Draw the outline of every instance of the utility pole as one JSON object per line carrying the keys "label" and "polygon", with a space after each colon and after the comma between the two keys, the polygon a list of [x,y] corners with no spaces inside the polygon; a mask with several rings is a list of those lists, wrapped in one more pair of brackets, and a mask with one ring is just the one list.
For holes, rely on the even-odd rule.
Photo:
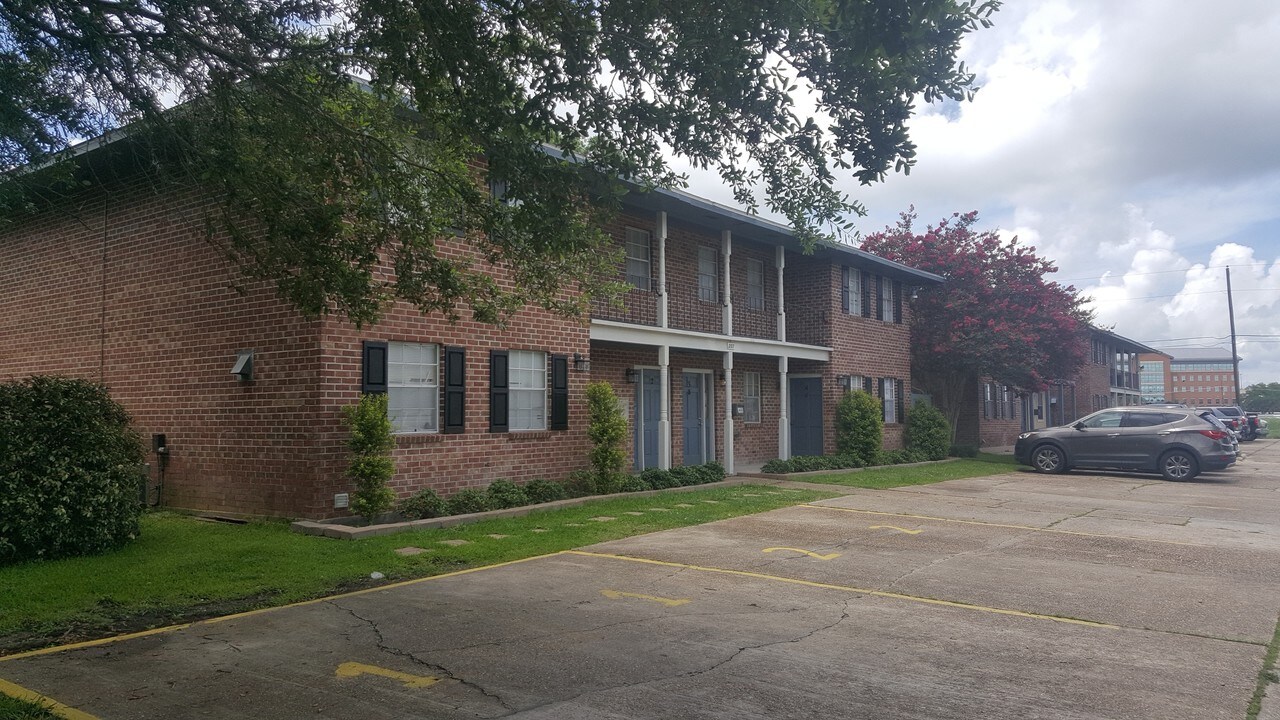
{"label": "utility pole", "polygon": [[1230,273],[1230,268],[1226,267],[1226,279],[1228,306],[1231,338],[1231,347],[1234,383],[1234,400],[1233,404],[1239,405],[1240,401],[1240,387],[1239,364],[1237,352],[1237,344]]}

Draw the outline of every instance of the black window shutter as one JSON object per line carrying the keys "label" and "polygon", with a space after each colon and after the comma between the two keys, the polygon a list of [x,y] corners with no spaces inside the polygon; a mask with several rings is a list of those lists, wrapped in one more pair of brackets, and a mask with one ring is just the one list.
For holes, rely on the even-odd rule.
{"label": "black window shutter", "polygon": [[867,318],[871,317],[872,308],[871,307],[871,277],[870,273],[864,271],[862,274],[862,281],[861,286],[862,300],[861,315]]}
{"label": "black window shutter", "polygon": [[493,350],[490,354],[490,432],[509,432],[509,421],[508,417],[509,401],[508,352],[504,350]]}
{"label": "black window shutter", "polygon": [[551,397],[550,430],[568,430],[568,357],[563,355],[552,355],[551,360]]}
{"label": "black window shutter", "polygon": [[842,309],[846,314],[850,312],[850,303],[851,299],[849,293],[849,283],[851,270],[847,267],[842,267],[842,283],[841,287]]}
{"label": "black window shutter", "polygon": [[894,322],[897,324],[903,324],[902,309],[903,304],[902,299],[902,285],[900,281],[893,281]]}
{"label": "black window shutter", "polygon": [[877,388],[877,394],[879,398],[881,407],[881,415],[882,421],[885,416],[885,412],[887,405],[884,389],[886,380],[885,378],[877,378],[876,382]]}
{"label": "black window shutter", "polygon": [[362,393],[386,393],[388,388],[387,369],[388,343],[383,341],[364,341],[362,348]]}
{"label": "black window shutter", "polygon": [[465,350],[460,347],[445,347],[444,415],[443,433],[450,434],[464,433],[465,429],[465,387],[466,383],[465,362]]}
{"label": "black window shutter", "polygon": [[888,289],[889,281],[885,278],[877,275],[876,288],[875,319],[884,321],[883,308],[884,310],[883,300]]}
{"label": "black window shutter", "polygon": [[868,394],[874,396],[873,385],[873,379],[869,376],[863,376],[863,390]]}
{"label": "black window shutter", "polygon": [[900,379],[895,381],[896,385],[896,391],[895,395],[896,401],[896,417],[898,423],[906,423],[905,412],[904,382]]}

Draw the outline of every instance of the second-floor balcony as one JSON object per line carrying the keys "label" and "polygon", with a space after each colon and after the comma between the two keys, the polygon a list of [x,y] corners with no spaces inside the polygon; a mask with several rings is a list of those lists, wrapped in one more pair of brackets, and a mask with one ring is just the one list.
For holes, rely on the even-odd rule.
{"label": "second-floor balcony", "polygon": [[[697,287],[685,287],[670,289],[666,297],[667,326],[674,329],[772,340],[778,338],[778,319],[777,300],[772,297],[750,297],[746,290],[731,293],[732,306],[731,332],[725,332],[725,305],[719,300],[705,299]],[[594,301],[591,312],[592,318],[655,327],[661,326],[660,307],[661,294],[638,289],[632,289],[624,293],[616,305],[600,300]]]}

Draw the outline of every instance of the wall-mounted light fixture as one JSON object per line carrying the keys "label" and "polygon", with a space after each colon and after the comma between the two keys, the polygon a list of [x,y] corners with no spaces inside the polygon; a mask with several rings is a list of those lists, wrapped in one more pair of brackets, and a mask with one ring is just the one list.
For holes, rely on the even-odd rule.
{"label": "wall-mounted light fixture", "polygon": [[237,358],[230,373],[243,382],[253,381],[253,350],[249,350],[242,350],[237,353]]}
{"label": "wall-mounted light fixture", "polygon": [[637,373],[636,369],[632,367],[628,367],[625,371],[625,379],[627,383],[633,384],[637,382]]}
{"label": "wall-mounted light fixture", "polygon": [[919,292],[920,288],[916,286],[910,287],[910,300],[917,300],[919,296]]}
{"label": "wall-mounted light fixture", "polygon": [[575,371],[580,372],[590,372],[590,362],[589,357],[581,355],[580,353],[574,353],[573,360],[573,366]]}

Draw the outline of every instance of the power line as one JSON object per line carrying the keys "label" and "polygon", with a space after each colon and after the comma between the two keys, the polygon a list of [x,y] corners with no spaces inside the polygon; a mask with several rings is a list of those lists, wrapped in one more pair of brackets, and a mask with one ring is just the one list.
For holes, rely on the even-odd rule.
{"label": "power line", "polygon": [[1105,275],[1110,274],[1122,277],[1140,277],[1154,275],[1176,273],[1186,273],[1198,268],[1203,270],[1216,269],[1221,269],[1229,267],[1246,267],[1267,266],[1272,265],[1271,261],[1260,260],[1250,263],[1235,263],[1231,265],[1213,266],[1193,266],[1189,268],[1159,271],[1153,271],[1140,273],[1105,270],[1089,276],[1074,278],[1049,278],[1060,283],[1073,282],[1079,280],[1091,280],[1100,279]]}

